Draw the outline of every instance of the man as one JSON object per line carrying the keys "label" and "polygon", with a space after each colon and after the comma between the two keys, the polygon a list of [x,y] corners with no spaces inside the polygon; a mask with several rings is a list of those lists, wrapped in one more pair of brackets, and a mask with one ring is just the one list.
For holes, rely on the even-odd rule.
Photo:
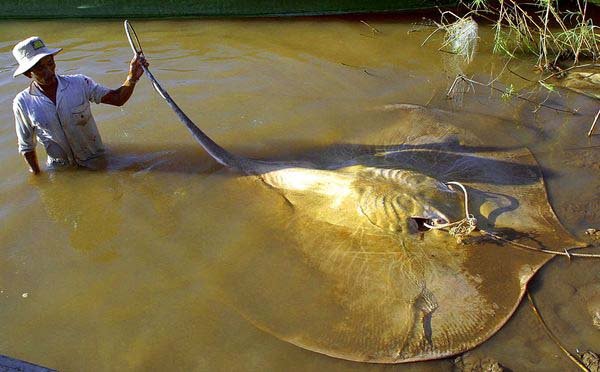
{"label": "man", "polygon": [[90,110],[90,102],[121,106],[126,103],[132,94],[136,83],[143,73],[142,65],[148,67],[144,57],[136,56],[131,60],[128,75],[122,86],[117,89],[112,90],[96,83],[85,75],[59,75],[55,73],[54,56],[63,49],[49,49],[39,37],[31,37],[18,43],[13,49],[13,54],[19,65],[13,76],[23,74],[32,80],[29,86],[15,97],[13,104],[18,142],[18,148],[28,164],[32,173],[39,175],[40,171],[35,150],[37,138],[44,146],[48,155],[47,162],[48,168],[53,169],[72,166],[89,166],[105,153],[101,138]]}

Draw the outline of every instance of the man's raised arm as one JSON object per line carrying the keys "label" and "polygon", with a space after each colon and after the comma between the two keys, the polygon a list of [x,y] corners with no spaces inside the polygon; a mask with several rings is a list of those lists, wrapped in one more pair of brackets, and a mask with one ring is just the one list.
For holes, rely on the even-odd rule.
{"label": "man's raised arm", "polygon": [[103,96],[101,100],[101,103],[117,106],[122,106],[128,101],[132,94],[135,87],[135,85],[144,72],[142,66],[149,67],[144,57],[138,55],[131,60],[130,65],[129,72],[125,81],[122,86],[117,89],[112,90]]}

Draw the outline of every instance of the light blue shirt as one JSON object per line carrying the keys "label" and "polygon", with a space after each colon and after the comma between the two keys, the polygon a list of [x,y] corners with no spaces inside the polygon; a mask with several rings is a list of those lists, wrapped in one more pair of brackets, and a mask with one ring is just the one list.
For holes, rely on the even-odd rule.
{"label": "light blue shirt", "polygon": [[34,150],[36,145],[36,137],[44,146],[48,156],[47,163],[50,167],[74,165],[86,166],[86,161],[98,157],[104,153],[104,147],[90,108],[90,102],[100,103],[102,98],[110,89],[95,83],[92,79],[83,75],[57,75],[58,84],[56,99],[56,106],[33,82],[29,87],[18,94],[13,101],[13,107],[18,144],[18,149],[22,154]]}

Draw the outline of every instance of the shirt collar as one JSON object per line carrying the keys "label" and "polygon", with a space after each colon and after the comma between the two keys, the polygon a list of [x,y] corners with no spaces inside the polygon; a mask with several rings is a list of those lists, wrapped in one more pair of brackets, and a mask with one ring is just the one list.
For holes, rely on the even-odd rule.
{"label": "shirt collar", "polygon": [[[65,90],[68,86],[69,85],[69,81],[62,76],[57,74],[56,73],[56,77],[58,82],[57,92],[57,96],[59,91],[61,92]],[[38,86],[32,81],[30,84],[29,89],[29,93],[34,96],[45,96],[44,94]]]}

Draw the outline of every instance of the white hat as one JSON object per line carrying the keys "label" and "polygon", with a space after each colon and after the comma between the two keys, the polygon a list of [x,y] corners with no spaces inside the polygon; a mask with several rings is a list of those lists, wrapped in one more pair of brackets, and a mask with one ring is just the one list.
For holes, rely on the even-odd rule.
{"label": "white hat", "polygon": [[42,58],[49,55],[54,55],[60,52],[63,48],[51,49],[47,48],[42,40],[39,37],[35,36],[24,40],[15,45],[12,52],[19,65],[19,67],[14,71],[13,78],[29,70]]}

